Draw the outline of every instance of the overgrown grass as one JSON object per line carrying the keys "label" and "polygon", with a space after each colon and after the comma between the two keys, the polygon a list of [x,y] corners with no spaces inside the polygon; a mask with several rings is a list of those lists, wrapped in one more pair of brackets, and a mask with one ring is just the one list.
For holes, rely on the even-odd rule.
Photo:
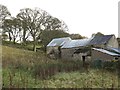
{"label": "overgrown grass", "polygon": [[[27,50],[33,51],[33,42],[31,41],[32,42],[29,41],[25,43],[15,43],[8,41],[2,41],[2,45],[11,47],[16,48]],[[43,50],[42,43],[38,43],[37,45],[36,43],[36,48],[40,48],[40,50]]]}
{"label": "overgrown grass", "polygon": [[37,79],[36,77],[36,79],[32,77],[30,73],[28,72],[26,72],[21,70],[15,71],[10,70],[12,69],[4,69],[3,72],[3,87],[8,88],[17,88],[15,87],[20,88],[35,88],[38,84],[40,88],[41,87],[43,86],[42,81]]}
{"label": "overgrown grass", "polygon": [[5,69],[3,72],[3,79],[4,87],[10,88],[8,87],[15,88],[13,87],[22,88],[20,87],[29,88],[117,88],[118,86],[118,78],[116,74],[114,72],[114,74],[106,71],[94,70],[92,69],[88,72],[80,72],[78,71],[66,73],[67,72],[59,73],[57,74],[52,76],[52,77],[45,80],[38,79],[40,78],[38,77],[34,78],[32,75],[27,72],[21,71],[23,70],[18,71],[14,71],[14,72],[9,69]]}
{"label": "overgrown grass", "polygon": [[45,53],[43,52],[38,52],[36,53],[31,51],[20,49],[18,49],[6,46],[2,46],[3,52],[2,51],[2,55],[3,79],[3,86],[8,88],[10,87],[15,88],[13,87],[21,88],[19,87],[34,88],[32,87],[37,88],[63,88],[61,87],[70,88],[90,88],[95,87],[93,88],[108,87],[117,87],[118,85],[118,81],[117,83],[118,77],[117,79],[117,74],[115,71],[114,73],[103,70],[94,69],[90,69],[88,73],[82,66],[82,62],[78,61],[57,60],[54,60],[47,58]]}
{"label": "overgrown grass", "polygon": [[115,88],[116,87],[117,89],[118,85],[118,81],[117,74],[113,74],[112,72],[112,74],[106,71],[96,70],[91,69],[89,72],[82,72],[76,71],[78,72],[64,73],[60,73],[54,76],[49,80],[46,81],[47,84],[46,87],[57,88],[107,88],[105,87],[109,88],[113,88],[113,87]]}

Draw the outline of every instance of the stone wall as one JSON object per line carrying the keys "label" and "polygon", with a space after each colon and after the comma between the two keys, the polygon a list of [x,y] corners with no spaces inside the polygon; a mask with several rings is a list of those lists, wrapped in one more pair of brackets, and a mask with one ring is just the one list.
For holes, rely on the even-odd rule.
{"label": "stone wall", "polygon": [[73,55],[75,50],[75,48],[71,48],[67,49],[61,49],[61,57],[62,59],[66,59],[68,60],[71,59],[69,60],[73,59]]}
{"label": "stone wall", "polygon": [[120,38],[117,38],[118,44],[120,49]]}
{"label": "stone wall", "polygon": [[109,61],[114,60],[115,57],[101,52],[96,50],[93,50],[92,48],[91,59],[92,60],[102,60]]}
{"label": "stone wall", "polygon": [[[85,55],[85,56],[89,53],[80,53],[74,54],[74,52],[78,49],[80,48],[69,48],[67,49],[61,49],[61,55],[62,59],[71,60],[82,60],[82,56]],[[90,57],[86,57],[86,60],[90,60]],[[82,49],[83,49],[83,48],[82,47]]]}
{"label": "stone wall", "polygon": [[52,58],[59,58],[60,54],[59,56],[60,52],[58,48],[60,47],[47,47],[47,55],[48,55]]}
{"label": "stone wall", "polygon": [[118,45],[118,43],[117,39],[114,35],[108,42],[106,46],[107,47],[111,47],[116,48],[120,47]]}

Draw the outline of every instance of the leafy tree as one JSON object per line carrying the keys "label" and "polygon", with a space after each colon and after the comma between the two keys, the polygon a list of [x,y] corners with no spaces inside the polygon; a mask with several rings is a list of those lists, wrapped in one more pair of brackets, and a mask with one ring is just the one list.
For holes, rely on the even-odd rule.
{"label": "leafy tree", "polygon": [[61,30],[64,30],[65,32],[69,31],[67,24],[62,20],[61,21]]}
{"label": "leafy tree", "polygon": [[30,28],[31,18],[29,13],[33,11],[29,8],[24,8],[26,9],[22,9],[21,8],[20,13],[17,14],[17,17],[20,21],[22,28],[23,32],[22,35],[22,39],[23,43],[25,43],[27,39],[30,35],[29,28]]}
{"label": "leafy tree", "polygon": [[69,37],[69,34],[62,30],[44,30],[43,32],[42,30],[41,39],[43,46],[44,44],[44,49],[50,41],[55,38],[68,37]]}
{"label": "leafy tree", "polygon": [[79,34],[70,34],[71,39],[82,39],[87,37],[84,37]]}
{"label": "leafy tree", "polygon": [[6,17],[11,15],[6,6],[0,4],[0,20],[4,20],[5,18]]}
{"label": "leafy tree", "polygon": [[3,41],[4,40],[8,39],[8,35],[4,33],[3,32],[1,37]]}
{"label": "leafy tree", "polygon": [[[38,8],[33,9],[27,8],[23,9],[21,9],[19,14],[17,16],[18,19],[20,19],[22,28],[23,30],[23,42],[26,42],[26,38],[27,39],[29,35],[31,35],[33,39],[33,50],[36,51],[36,45],[39,39],[40,41],[41,39],[41,33],[42,35],[42,40],[43,38],[43,37],[46,31],[48,30],[48,32],[54,30],[65,30],[67,26],[63,21],[61,21],[58,19],[54,17],[53,17],[50,15],[45,11]],[[45,38],[47,38],[46,35]],[[52,33],[51,34],[52,36]]]}
{"label": "leafy tree", "polygon": [[8,33],[8,36],[10,42],[12,39],[11,33],[12,29],[12,20],[10,19],[5,19],[3,23],[2,29],[3,27],[3,33]]}
{"label": "leafy tree", "polygon": [[61,30],[68,31],[68,28],[64,21],[60,20],[57,18],[50,16],[45,22],[44,24],[45,30]]}
{"label": "leafy tree", "polygon": [[16,18],[13,18],[12,21],[12,29],[11,33],[13,38],[13,42],[15,43],[17,38],[17,36],[18,38],[21,31],[20,20]]}
{"label": "leafy tree", "polygon": [[8,33],[9,37],[9,41],[13,40],[14,44],[15,44],[17,37],[19,37],[19,35],[21,31],[20,20],[16,18],[12,17],[14,18],[9,19],[5,19],[3,27],[4,30],[3,31]]}
{"label": "leafy tree", "polygon": [[67,34],[68,28],[64,21],[60,20],[57,18],[51,16],[47,21],[46,19],[46,22],[44,26],[45,26],[45,29],[44,29],[39,37],[39,38],[42,42],[42,43],[44,46],[45,49],[47,45],[52,39],[56,38],[67,37],[69,37],[70,36],[68,32]]}
{"label": "leafy tree", "polygon": [[6,6],[0,4],[0,28],[2,28],[3,23],[6,17],[11,15]]}
{"label": "leafy tree", "polygon": [[59,19],[58,19],[54,17],[53,17],[49,18],[49,20],[44,24],[46,24],[45,29],[48,30],[56,30],[60,29],[61,25],[60,26],[61,22]]}
{"label": "leafy tree", "polygon": [[94,33],[93,32],[92,37],[95,36],[101,36],[105,35],[100,32],[96,32],[98,33]]}
{"label": "leafy tree", "polygon": [[28,8],[22,9],[21,9],[19,14],[16,16],[22,21],[23,35],[23,41],[26,41],[26,37],[25,37],[27,33],[28,30],[28,34],[29,32],[33,39],[33,50],[36,51],[36,43],[38,42],[38,38],[40,35],[42,30],[44,30],[45,26],[43,26],[47,23],[46,22],[49,18],[50,17],[48,13],[45,11],[38,8],[33,9]]}

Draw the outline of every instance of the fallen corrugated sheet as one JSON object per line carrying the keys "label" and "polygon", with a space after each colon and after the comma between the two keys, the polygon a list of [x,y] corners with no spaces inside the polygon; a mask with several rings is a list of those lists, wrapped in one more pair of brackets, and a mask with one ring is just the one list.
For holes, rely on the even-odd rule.
{"label": "fallen corrugated sheet", "polygon": [[118,48],[108,47],[107,49],[115,52],[120,54],[120,48]]}
{"label": "fallen corrugated sheet", "polygon": [[100,51],[100,52],[108,54],[114,56],[120,56],[120,54],[115,53],[104,49],[92,48],[94,50]]}

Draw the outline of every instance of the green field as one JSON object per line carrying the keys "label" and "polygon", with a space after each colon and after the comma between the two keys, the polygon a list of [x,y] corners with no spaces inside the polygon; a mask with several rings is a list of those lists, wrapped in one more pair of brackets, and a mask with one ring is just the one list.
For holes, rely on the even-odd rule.
{"label": "green field", "polygon": [[43,51],[39,52],[36,52],[20,49],[15,48],[6,46],[2,46],[2,67],[3,71],[2,75],[3,79],[3,87],[8,88],[50,88],[92,88],[99,88],[103,87],[110,88],[117,88],[118,86],[118,80],[117,73],[116,71],[112,72],[111,72],[107,70],[90,68],[88,72],[82,67],[82,62],[78,61],[57,60],[53,60],[46,57],[46,55]]}

